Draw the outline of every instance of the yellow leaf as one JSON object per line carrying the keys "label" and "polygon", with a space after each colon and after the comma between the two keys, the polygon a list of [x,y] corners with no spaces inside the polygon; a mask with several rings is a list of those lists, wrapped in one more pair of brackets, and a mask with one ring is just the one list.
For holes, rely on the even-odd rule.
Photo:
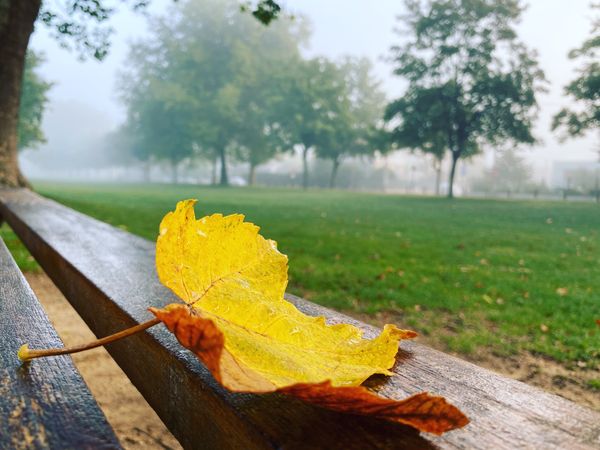
{"label": "yellow leaf", "polygon": [[255,393],[280,392],[319,406],[337,411],[369,416],[409,425],[423,431],[438,434],[466,425],[469,421],[463,413],[443,398],[423,392],[402,400],[395,400],[381,397],[361,386],[333,386],[330,380],[316,383],[296,383],[277,388],[268,379],[236,359],[224,346],[225,337],[212,320],[201,317],[195,309],[179,304],[172,304],[163,309],[151,308],[149,309],[173,332],[181,344],[193,351],[212,373],[216,380],[229,389]]}
{"label": "yellow leaf", "polygon": [[559,287],[556,290],[556,292],[560,297],[568,295],[568,288],[564,287]]}
{"label": "yellow leaf", "polygon": [[[376,402],[384,400],[361,387],[351,392],[341,387],[357,386],[373,374],[391,374],[400,339],[413,338],[417,334],[388,324],[376,339],[363,339],[361,330],[349,324],[327,324],[324,318],[307,316],[283,298],[287,282],[287,257],[278,251],[275,242],[262,237],[257,226],[244,221],[244,216],[237,214],[226,216],[216,214],[196,220],[194,212],[194,199],[178,203],[175,211],[167,214],[161,223],[156,252],[156,267],[161,282],[175,292],[187,305],[170,305],[164,309],[150,309],[167,326],[184,346],[191,349],[206,365],[217,380],[230,390],[248,392],[270,392],[278,390],[333,409],[348,409],[340,399],[338,407],[330,406],[332,391],[337,392],[337,398],[355,394],[373,406],[375,402],[383,410],[394,409]],[[469,422],[462,413],[439,397],[424,395],[419,401],[412,401],[397,407],[397,417],[388,419],[410,424],[424,430],[439,433]],[[407,404],[427,406],[428,411],[436,411],[441,421],[421,426],[408,416]],[[359,401],[352,410],[360,414]],[[418,410],[412,409],[412,418]]]}
{"label": "yellow leaf", "polygon": [[400,330],[389,324],[378,338],[371,340],[361,339],[361,330],[349,324],[326,325],[324,318],[307,317],[283,298],[287,282],[287,257],[279,252],[274,241],[267,240],[258,234],[259,227],[243,221],[244,217],[238,214],[224,217],[219,213],[196,221],[193,207],[195,202],[188,200],[178,203],[176,210],[163,219],[157,244],[156,266],[160,280],[183,300],[215,323],[225,336],[225,347],[237,360],[268,378],[275,386],[280,387],[297,382],[319,382],[330,380],[333,385],[357,385],[373,374],[390,374],[400,339],[413,336],[412,332]]}

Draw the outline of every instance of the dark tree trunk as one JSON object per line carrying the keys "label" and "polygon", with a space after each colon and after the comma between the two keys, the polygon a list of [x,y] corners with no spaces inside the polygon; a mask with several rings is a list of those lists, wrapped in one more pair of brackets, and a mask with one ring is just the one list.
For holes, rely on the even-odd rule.
{"label": "dark tree trunk", "polygon": [[454,197],[454,193],[453,189],[454,185],[455,172],[457,163],[460,156],[460,152],[456,151],[452,151],[451,153],[452,157],[452,161],[449,179],[448,198],[452,198]]}
{"label": "dark tree trunk", "polygon": [[224,146],[223,145],[220,149],[219,154],[221,166],[220,185],[223,186],[227,186],[229,185],[227,169],[226,160],[226,151]]}
{"label": "dark tree trunk", "polygon": [[303,174],[303,189],[307,190],[309,183],[308,167],[308,163],[307,159],[308,155],[309,147],[304,146],[302,152]]}
{"label": "dark tree trunk", "polygon": [[248,177],[248,185],[250,186],[254,186],[256,183],[256,164],[252,163],[250,163],[250,165]]}
{"label": "dark tree trunk", "polygon": [[212,165],[211,182],[212,186],[217,184],[217,172],[219,159],[218,155],[215,155],[213,159]]}
{"label": "dark tree trunk", "polygon": [[17,128],[22,82],[26,51],[31,33],[41,5],[41,0],[0,0],[0,185],[15,186],[28,186],[27,182],[19,170],[17,154]]}
{"label": "dark tree trunk", "polygon": [[339,167],[341,163],[341,161],[337,158],[333,160],[332,172],[331,170],[329,187],[332,189],[335,187],[335,183]]}

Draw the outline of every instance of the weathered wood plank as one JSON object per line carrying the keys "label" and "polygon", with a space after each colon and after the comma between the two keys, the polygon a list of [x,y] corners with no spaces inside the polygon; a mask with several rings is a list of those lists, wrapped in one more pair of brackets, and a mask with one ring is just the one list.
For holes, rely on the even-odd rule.
{"label": "weathered wood plank", "polygon": [[21,365],[16,353],[21,344],[27,342],[35,346],[62,346],[61,342],[47,317],[1,239],[0,240],[0,449],[113,449],[121,447],[93,397],[74,366],[70,357],[66,356],[43,360],[36,364]]}
{"label": "weathered wood plank", "polygon": [[[119,343],[112,344],[108,350],[183,445],[188,448],[482,448],[508,449],[521,448],[598,448],[600,444],[600,414],[516,381],[505,378],[471,364],[415,343],[403,344],[395,370],[397,375],[391,379],[375,378],[370,385],[389,397],[398,398],[424,390],[444,395],[468,414],[472,421],[466,428],[438,437],[419,434],[405,427],[322,410],[279,395],[255,396],[228,393],[218,386],[198,361],[178,344],[164,328],[157,328]],[[96,334],[105,335],[150,318],[147,307],[151,305],[161,306],[173,301],[173,295],[157,281],[154,266],[154,244],[91,218],[25,190],[0,191],[0,212]],[[307,313],[324,315],[332,322],[353,320],[290,295],[290,300]],[[370,335],[377,331],[372,327],[353,321]]]}

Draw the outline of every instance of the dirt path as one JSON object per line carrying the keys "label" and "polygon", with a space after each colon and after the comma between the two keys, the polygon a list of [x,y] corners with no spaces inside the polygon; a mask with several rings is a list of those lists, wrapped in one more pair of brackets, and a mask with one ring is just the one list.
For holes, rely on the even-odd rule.
{"label": "dirt path", "polygon": [[[181,447],[126,376],[103,348],[99,348],[90,351],[73,355],[74,361],[125,449],[180,449]],[[532,384],[586,406],[600,410],[600,394],[585,388],[587,380],[598,377],[598,372],[588,370],[569,370],[555,362],[526,354],[510,358],[501,358],[488,354],[479,354],[470,359],[477,364],[522,381]],[[94,335],[46,275],[42,273],[27,273],[26,277],[43,305],[51,321],[66,345],[73,345],[94,339]],[[379,325],[395,321],[390,316],[380,314],[375,316],[359,316],[361,320]],[[437,343],[421,338],[421,341],[435,347]]]}
{"label": "dirt path", "polygon": [[[419,341],[428,345],[472,362],[501,374],[541,388],[547,391],[558,395],[585,406],[595,409],[600,411],[600,392],[588,388],[588,381],[600,378],[599,370],[581,368],[569,369],[554,360],[525,353],[509,357],[500,357],[484,351],[466,357],[462,355],[450,352],[443,348],[441,343],[430,337],[419,336]],[[365,322],[382,327],[385,323],[395,323],[401,326],[398,317],[391,313],[379,313],[373,316],[358,314],[346,313],[352,315]]]}
{"label": "dirt path", "polygon": [[[114,430],[123,447],[128,450],[157,449],[181,449],[181,447],[162,422],[103,347],[73,355],[73,360]],[[96,338],[83,321],[46,275],[42,273],[27,273],[26,277],[43,306],[52,323],[67,346],[86,342]]]}

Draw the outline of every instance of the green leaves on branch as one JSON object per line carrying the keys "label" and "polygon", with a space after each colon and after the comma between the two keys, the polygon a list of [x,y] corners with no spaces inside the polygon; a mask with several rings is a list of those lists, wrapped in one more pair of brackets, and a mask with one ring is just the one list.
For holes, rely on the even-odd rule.
{"label": "green leaves on branch", "polygon": [[[580,48],[571,51],[568,56],[572,59],[583,60],[583,64],[579,70],[579,76],[565,87],[565,93],[579,104],[580,108],[576,110],[565,108],[553,117],[552,130],[560,129],[564,130],[567,136],[581,136],[590,130],[600,130],[600,64],[599,60],[600,56],[600,18],[596,18],[593,24],[592,36],[584,42]],[[600,9],[600,2],[592,7]]]}
{"label": "green leaves on branch", "polygon": [[[110,36],[114,30],[105,24],[118,9],[107,5],[115,3],[104,0],[69,0],[60,3],[56,2],[49,6],[47,1],[43,3],[38,16],[39,20],[53,31],[55,37],[62,46],[76,51],[81,58],[90,57],[101,60],[107,55],[110,48]],[[257,2],[249,1],[239,6],[241,10],[249,10],[256,19],[266,25],[278,17],[282,11],[279,5],[275,0],[258,0]],[[119,0],[117,3],[128,6],[135,11],[142,10],[150,4],[153,0]]]}

